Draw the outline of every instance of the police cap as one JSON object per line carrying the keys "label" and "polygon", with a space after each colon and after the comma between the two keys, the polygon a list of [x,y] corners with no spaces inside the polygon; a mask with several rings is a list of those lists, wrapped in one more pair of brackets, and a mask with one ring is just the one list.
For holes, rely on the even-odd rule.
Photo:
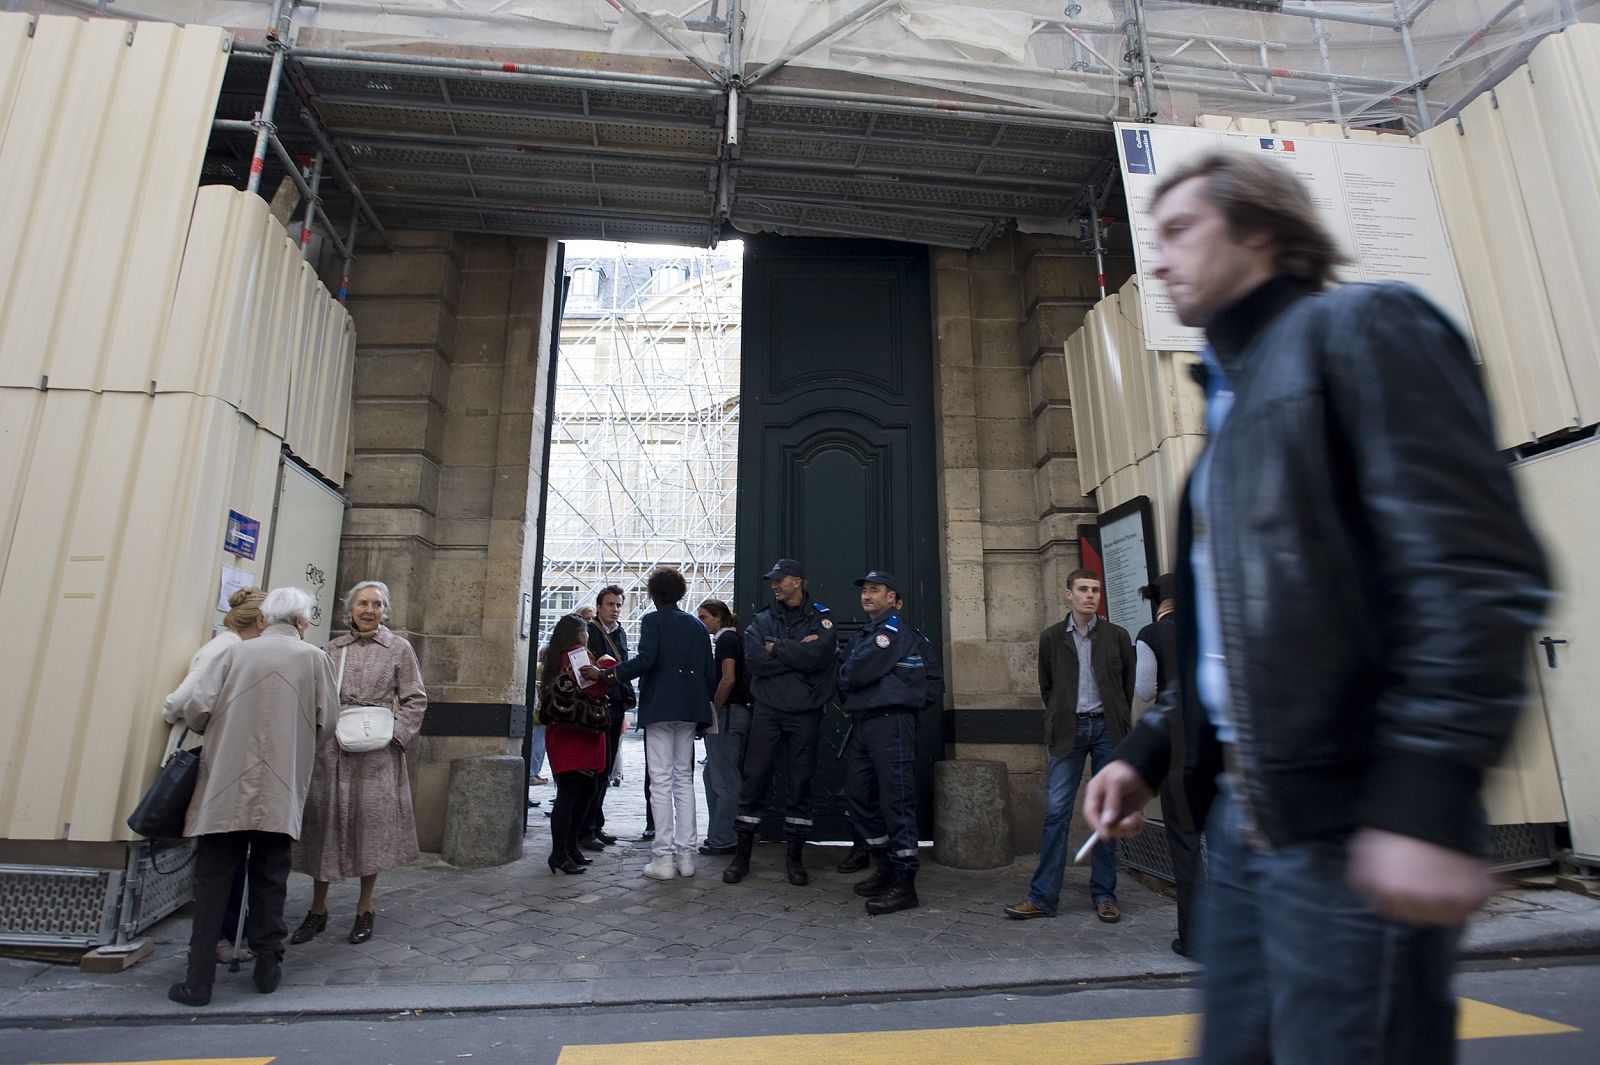
{"label": "police cap", "polygon": [[764,580],[772,581],[784,576],[788,576],[805,579],[805,572],[801,563],[793,559],[779,558],[765,575]]}
{"label": "police cap", "polygon": [[898,580],[891,572],[879,570],[872,570],[863,577],[853,582],[858,588],[869,582],[880,584],[896,594],[902,594]]}

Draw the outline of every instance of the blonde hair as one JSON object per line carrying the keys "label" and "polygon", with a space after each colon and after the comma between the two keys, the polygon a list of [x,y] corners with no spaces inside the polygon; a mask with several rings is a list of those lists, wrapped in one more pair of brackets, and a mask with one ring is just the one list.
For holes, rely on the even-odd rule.
{"label": "blonde hair", "polygon": [[255,586],[248,586],[233,593],[228,600],[230,608],[223,620],[224,626],[236,633],[241,633],[256,625],[262,617],[261,607],[267,595],[266,590]]}

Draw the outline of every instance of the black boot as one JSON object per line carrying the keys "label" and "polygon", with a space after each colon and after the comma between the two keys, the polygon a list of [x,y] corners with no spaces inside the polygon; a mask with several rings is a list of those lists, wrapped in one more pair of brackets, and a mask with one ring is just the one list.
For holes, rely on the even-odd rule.
{"label": "black boot", "polygon": [[735,857],[723,874],[723,883],[732,884],[739,883],[749,872],[755,835],[752,831],[737,831]]}
{"label": "black boot", "polygon": [[794,886],[805,886],[809,881],[809,877],[803,863],[803,853],[804,841],[799,839],[790,839],[787,846],[786,861],[786,873],[788,882]]}
{"label": "black boot", "polygon": [[281,978],[281,968],[282,950],[267,950],[257,954],[252,977],[254,983],[260,993],[271,994],[278,988]]}
{"label": "black boot", "polygon": [[880,915],[917,907],[920,903],[915,890],[915,873],[905,873],[896,871],[893,875],[893,883],[885,893],[867,900],[865,907],[869,915]]}
{"label": "black boot", "polygon": [[855,884],[853,891],[860,897],[873,898],[887,891],[894,881],[894,872],[886,855],[880,854],[877,858],[877,869],[870,877]]}
{"label": "black boot", "polygon": [[836,867],[836,871],[842,874],[855,873],[867,868],[871,863],[870,852],[864,843],[854,843],[845,857]]}

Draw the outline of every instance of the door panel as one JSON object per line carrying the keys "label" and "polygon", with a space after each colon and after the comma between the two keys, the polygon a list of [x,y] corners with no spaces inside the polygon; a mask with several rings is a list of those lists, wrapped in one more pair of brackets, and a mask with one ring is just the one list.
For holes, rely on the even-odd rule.
{"label": "door panel", "polygon": [[[871,568],[890,568],[906,583],[907,617],[939,647],[940,594],[933,436],[933,363],[926,250],[917,246],[865,241],[820,241],[760,237],[746,240],[736,609],[744,619],[771,600],[762,575],[777,557],[796,557],[806,566],[812,597],[830,608],[845,646],[865,622],[853,580]],[[843,800],[843,764],[837,757],[847,721],[836,705],[828,710],[815,788],[818,839],[848,839]],[[931,763],[943,755],[942,713],[924,713],[919,738],[922,834],[931,836]],[[781,819],[770,816],[765,830],[775,835]]]}

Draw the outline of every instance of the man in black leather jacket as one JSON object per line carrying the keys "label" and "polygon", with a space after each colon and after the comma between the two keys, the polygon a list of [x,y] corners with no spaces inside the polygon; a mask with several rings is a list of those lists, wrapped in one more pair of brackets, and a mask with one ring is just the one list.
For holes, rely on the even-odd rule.
{"label": "man in black leather jacket", "polygon": [[[1495,446],[1487,403],[1467,344],[1454,325],[1415,291],[1400,285],[1350,285],[1322,292],[1341,256],[1297,179],[1262,156],[1224,151],[1165,176],[1152,206],[1157,242],[1155,268],[1184,323],[1205,328],[1208,448],[1198,461],[1180,509],[1177,566],[1180,601],[1177,676],[1091,784],[1085,806],[1090,824],[1112,838],[1136,833],[1142,807],[1169,775],[1193,823],[1208,827],[1208,880],[1200,913],[1206,1013],[1202,1061],[1427,1062],[1453,1061],[1455,1004],[1450,990],[1460,926],[1490,893],[1479,784],[1505,748],[1524,697],[1526,639],[1549,596],[1545,565]],[[1182,742],[1174,742],[1164,720],[1174,707],[1184,712]]]}

